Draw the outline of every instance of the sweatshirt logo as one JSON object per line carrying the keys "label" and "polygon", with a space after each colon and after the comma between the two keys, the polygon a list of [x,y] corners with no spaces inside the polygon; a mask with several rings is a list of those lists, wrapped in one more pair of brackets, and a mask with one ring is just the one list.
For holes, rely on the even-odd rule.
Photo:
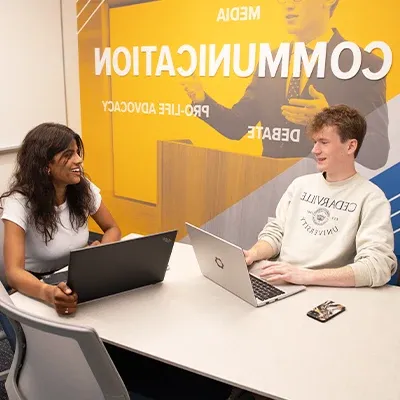
{"label": "sweatshirt logo", "polygon": [[306,209],[305,215],[300,217],[300,223],[308,234],[315,236],[329,236],[337,234],[339,231],[339,221],[343,216],[343,212],[348,213],[355,213],[358,207],[358,204],[354,202],[312,194],[304,191],[301,194],[299,198],[301,202],[308,203],[304,205]]}
{"label": "sweatshirt logo", "polygon": [[330,217],[330,211],[324,208],[319,208],[314,212],[312,214],[312,219],[314,223],[315,224],[320,226],[323,225],[328,222],[328,221]]}
{"label": "sweatshirt logo", "polygon": [[[337,224],[329,224],[325,227],[320,226],[326,224],[329,220],[333,219],[326,216],[328,215],[323,212],[317,213],[310,212],[312,219],[313,224],[308,222],[307,217],[301,217],[300,221],[306,232],[311,235],[318,236],[328,236],[333,235],[339,231]],[[322,211],[320,210],[328,211],[323,209],[322,209],[316,211]],[[315,223],[316,220],[319,223]]]}

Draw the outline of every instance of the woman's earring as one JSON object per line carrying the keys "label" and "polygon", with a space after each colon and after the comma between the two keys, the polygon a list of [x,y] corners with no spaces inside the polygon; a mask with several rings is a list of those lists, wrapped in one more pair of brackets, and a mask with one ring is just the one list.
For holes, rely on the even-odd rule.
{"label": "woman's earring", "polygon": [[47,174],[50,176],[51,173],[50,168],[47,168]]}

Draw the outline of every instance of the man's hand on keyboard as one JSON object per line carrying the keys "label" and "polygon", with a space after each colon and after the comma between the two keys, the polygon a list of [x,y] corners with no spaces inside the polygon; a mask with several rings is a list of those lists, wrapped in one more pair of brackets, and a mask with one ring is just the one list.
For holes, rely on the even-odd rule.
{"label": "man's hand on keyboard", "polygon": [[312,269],[295,266],[285,262],[278,262],[268,261],[262,268],[262,272],[260,273],[260,277],[266,280],[270,283],[275,284],[279,282],[285,282],[294,284],[307,285],[311,284],[313,281],[314,272]]}
{"label": "man's hand on keyboard", "polygon": [[249,250],[243,250],[245,258],[246,264],[249,266],[253,264],[257,259],[257,255],[255,251],[256,250],[251,249]]}

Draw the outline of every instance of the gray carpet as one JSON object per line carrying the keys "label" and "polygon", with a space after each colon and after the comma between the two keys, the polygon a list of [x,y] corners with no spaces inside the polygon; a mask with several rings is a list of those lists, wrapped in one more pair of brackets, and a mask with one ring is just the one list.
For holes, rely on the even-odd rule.
{"label": "gray carpet", "polygon": [[[10,368],[13,356],[13,353],[11,349],[7,339],[3,339],[5,340],[0,340],[0,371],[2,371],[6,370]],[[8,400],[8,397],[4,387],[4,382],[0,382],[0,400]]]}

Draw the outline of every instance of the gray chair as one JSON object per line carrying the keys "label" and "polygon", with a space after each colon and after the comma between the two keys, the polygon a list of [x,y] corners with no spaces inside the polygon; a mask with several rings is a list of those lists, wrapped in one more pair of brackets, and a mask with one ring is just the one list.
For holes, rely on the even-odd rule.
{"label": "gray chair", "polygon": [[145,399],[142,395],[129,394],[120,376],[100,339],[94,329],[87,327],[58,323],[43,319],[27,313],[15,307],[4,286],[0,284],[0,311],[6,315],[13,326],[16,333],[16,347],[13,361],[5,385],[10,400],[35,400],[52,399],[65,400],[78,399],[82,400]]}
{"label": "gray chair", "polygon": [[[15,335],[12,327],[6,316],[0,312],[0,341],[7,340],[9,344],[13,353],[15,350]],[[4,226],[2,221],[0,221],[0,281],[3,285],[9,289],[6,279],[5,274],[3,262],[3,252],[4,230]],[[4,371],[0,372],[0,381],[5,381],[8,375],[9,369]]]}

